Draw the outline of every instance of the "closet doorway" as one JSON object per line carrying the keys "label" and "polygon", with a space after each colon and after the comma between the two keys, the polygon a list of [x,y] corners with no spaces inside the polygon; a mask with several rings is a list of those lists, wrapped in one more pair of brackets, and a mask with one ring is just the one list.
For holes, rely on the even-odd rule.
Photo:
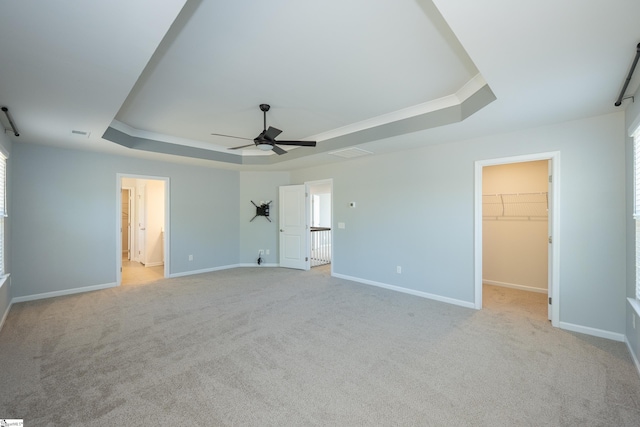
{"label": "closet doorway", "polygon": [[528,162],[511,163],[484,167],[482,179],[483,261],[483,307],[502,312],[508,311],[518,315],[523,315],[541,320],[548,318],[548,214],[549,210],[548,195],[548,159]]}
{"label": "closet doorway", "polygon": [[517,299],[525,305],[529,298],[537,304],[538,315],[551,320],[553,325],[557,327],[559,322],[559,234],[558,230],[559,202],[560,152],[552,152],[476,162],[475,197],[475,308],[483,308],[483,286],[500,300]]}
{"label": "closet doorway", "polygon": [[130,285],[150,283],[168,276],[168,209],[169,203],[168,178],[126,175],[118,175],[118,199],[119,203],[118,242],[118,284]]}

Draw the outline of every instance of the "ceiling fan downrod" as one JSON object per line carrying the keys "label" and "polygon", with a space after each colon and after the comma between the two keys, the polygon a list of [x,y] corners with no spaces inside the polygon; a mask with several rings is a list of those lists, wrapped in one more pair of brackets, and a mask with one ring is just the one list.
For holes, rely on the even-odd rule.
{"label": "ceiling fan downrod", "polygon": [[266,111],[267,113],[270,109],[270,105],[268,104],[260,104],[259,107],[260,109],[263,113],[263,130],[266,130]]}

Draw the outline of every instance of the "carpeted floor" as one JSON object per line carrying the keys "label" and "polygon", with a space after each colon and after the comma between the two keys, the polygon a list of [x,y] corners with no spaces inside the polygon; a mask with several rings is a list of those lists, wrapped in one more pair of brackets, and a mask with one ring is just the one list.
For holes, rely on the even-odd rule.
{"label": "carpeted floor", "polygon": [[306,272],[275,268],[243,268],[137,285],[13,305],[0,336],[0,418],[24,418],[25,426],[188,425],[208,426],[239,425],[327,425],[350,426],[378,425],[489,426],[636,426],[640,424],[640,379],[624,344],[555,329],[547,322],[545,301],[521,303],[531,297],[510,289],[485,287],[485,309],[477,311],[333,278],[323,268]]}

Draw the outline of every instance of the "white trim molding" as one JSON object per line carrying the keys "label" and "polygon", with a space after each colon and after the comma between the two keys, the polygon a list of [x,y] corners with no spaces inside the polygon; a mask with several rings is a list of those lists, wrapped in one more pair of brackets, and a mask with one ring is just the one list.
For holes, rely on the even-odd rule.
{"label": "white trim molding", "polygon": [[428,293],[421,291],[411,289],[397,286],[355,277],[336,273],[332,273],[332,277],[334,277],[364,284],[378,287],[394,291],[412,295],[424,298],[446,303],[473,309],[474,307],[474,303]]}
{"label": "white trim molding", "polygon": [[144,263],[144,267],[148,268],[152,267],[163,266],[164,264],[164,262],[162,261],[156,261],[158,262],[153,262],[145,264]]}
{"label": "white trim molding", "polygon": [[560,261],[560,242],[561,238],[560,227],[560,208],[561,174],[560,161],[561,155],[560,151],[547,152],[513,156],[475,161],[474,194],[474,262],[475,302],[474,306],[477,310],[482,308],[482,260],[483,231],[482,210],[482,183],[483,167],[488,166],[544,160],[551,160],[551,168],[549,172],[553,177],[552,197],[551,204],[553,208],[550,213],[551,231],[553,242],[551,269],[551,295],[553,303],[551,317],[553,327],[560,327],[560,275],[559,271]]}
{"label": "white trim molding", "polygon": [[[122,173],[117,172],[116,177],[116,232],[115,236],[116,240],[116,282],[119,286],[122,282],[122,198],[121,194],[122,186],[122,179],[129,178],[139,180],[155,180],[164,182],[164,214],[163,235],[164,239],[163,246],[163,256],[164,260],[157,265],[165,264],[163,274],[165,278],[170,277],[171,241],[171,220],[170,216],[171,210],[171,195],[170,191],[171,185],[171,178],[166,176],[142,175]],[[156,266],[156,263],[151,263],[147,266]]]}
{"label": "white trim molding", "polygon": [[631,346],[631,345],[626,336],[625,335],[624,341],[626,344],[633,361],[637,371],[640,377],[640,363],[637,358]]}
{"label": "white trim molding", "polygon": [[618,333],[590,327],[575,324],[564,322],[559,322],[558,327],[567,331],[576,332],[597,337],[609,339],[614,341],[623,342],[626,340],[624,334]]}
{"label": "white trim molding", "polygon": [[12,300],[12,303],[24,302],[55,297],[87,292],[106,289],[116,287],[118,283],[111,283],[89,286],[49,292],[37,294],[18,297],[14,297]]}
{"label": "white trim molding", "polygon": [[628,297],[627,300],[629,303],[629,304],[633,309],[638,316],[640,316],[640,301],[636,300],[638,299]]}
{"label": "white trim molding", "polygon": [[173,273],[166,277],[170,278],[175,278],[188,276],[206,273],[236,268],[243,266],[240,264],[232,264],[234,265],[229,265],[209,268],[197,270],[185,271],[186,272]]}
{"label": "white trim molding", "polygon": [[276,267],[280,267],[279,263],[263,263],[259,265],[256,263],[241,263],[236,265],[236,267],[249,268],[253,268]]}
{"label": "white trim molding", "polygon": [[4,323],[14,302],[13,299],[9,302],[9,303],[1,319],[0,320],[0,331],[1,331],[4,325]]}
{"label": "white trim molding", "polygon": [[489,280],[483,279],[483,284],[485,284],[503,287],[517,289],[526,291],[539,293],[548,294],[548,289],[540,288],[529,286],[504,282],[496,281]]}

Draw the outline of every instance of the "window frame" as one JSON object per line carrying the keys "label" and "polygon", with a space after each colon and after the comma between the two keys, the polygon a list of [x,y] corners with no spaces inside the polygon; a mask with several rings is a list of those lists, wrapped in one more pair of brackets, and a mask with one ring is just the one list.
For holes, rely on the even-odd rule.
{"label": "window frame", "polygon": [[0,279],[8,276],[6,269],[6,220],[8,217],[7,194],[7,167],[8,155],[4,150],[0,150]]}

